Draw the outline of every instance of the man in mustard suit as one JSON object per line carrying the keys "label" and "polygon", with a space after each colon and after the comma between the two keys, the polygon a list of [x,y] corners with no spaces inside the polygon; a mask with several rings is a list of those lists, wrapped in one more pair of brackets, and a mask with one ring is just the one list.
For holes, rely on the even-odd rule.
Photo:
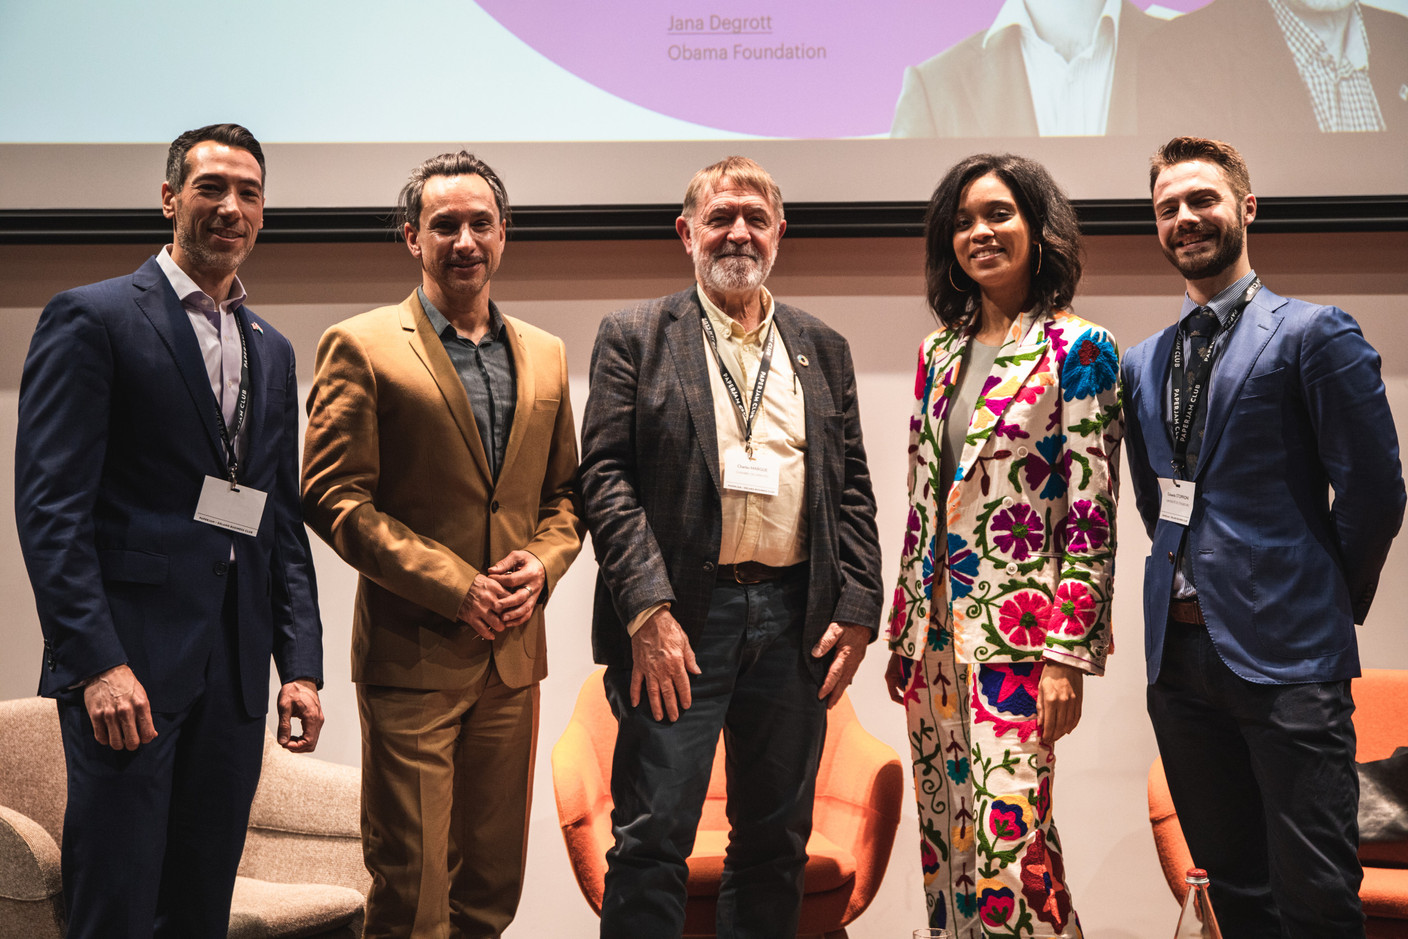
{"label": "man in mustard suit", "polygon": [[319,342],[305,448],[303,498],[308,524],[360,573],[353,624],[353,671],[363,732],[362,822],[365,860],[373,876],[365,937],[498,937],[512,920],[521,894],[539,709],[538,683],[546,674],[543,604],[581,547],[576,485],[577,456],[563,342],[500,312],[490,298],[490,283],[502,257],[511,210],[502,183],[490,167],[464,151],[432,157],[414,170],[400,197],[404,239],[423,270],[422,285],[399,305],[380,308],[331,327]]}

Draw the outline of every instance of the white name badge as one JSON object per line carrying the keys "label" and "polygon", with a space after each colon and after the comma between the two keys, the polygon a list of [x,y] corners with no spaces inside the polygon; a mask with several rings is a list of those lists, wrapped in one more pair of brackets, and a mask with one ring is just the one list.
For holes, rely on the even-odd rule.
{"label": "white name badge", "polygon": [[1161,477],[1159,481],[1162,493],[1160,518],[1181,525],[1187,526],[1190,520],[1196,493],[1196,486],[1194,482]]}
{"label": "white name badge", "polygon": [[266,492],[243,486],[232,490],[228,480],[206,475],[194,517],[197,521],[247,535],[255,535],[258,530],[267,498]]}
{"label": "white name badge", "polygon": [[780,463],[769,453],[756,453],[754,457],[749,457],[745,450],[740,447],[731,449],[726,453],[723,468],[724,489],[773,496],[778,495],[780,482]]}

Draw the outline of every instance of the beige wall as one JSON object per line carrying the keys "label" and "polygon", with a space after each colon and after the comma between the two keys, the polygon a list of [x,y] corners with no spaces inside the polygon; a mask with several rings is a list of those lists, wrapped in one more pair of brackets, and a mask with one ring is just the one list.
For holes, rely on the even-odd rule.
{"label": "beige wall", "polygon": [[[1169,934],[1178,912],[1160,876],[1147,823],[1144,777],[1155,750],[1146,719],[1138,575],[1149,544],[1136,520],[1126,484],[1116,601],[1117,652],[1104,679],[1088,682],[1084,721],[1060,749],[1062,770],[1055,798],[1076,905],[1089,935],[1103,939],[1155,939]],[[878,498],[886,580],[894,577],[903,519],[906,434],[916,344],[932,326],[922,300],[922,246],[918,239],[791,239],[786,241],[770,285],[778,296],[816,313],[842,331],[853,343],[866,439]],[[598,320],[608,310],[685,287],[691,269],[675,242],[511,243],[493,292],[505,310],[562,335],[568,344],[577,414],[585,401],[587,364]],[[1337,303],[1355,314],[1385,360],[1385,378],[1396,414],[1408,417],[1408,233],[1335,235],[1253,235],[1251,253],[1264,280],[1277,292]],[[579,684],[591,670],[588,617],[594,568],[589,549],[562,583],[548,608],[552,672],[545,686],[527,890],[512,936],[593,936],[596,923],[574,884],[556,826],[548,753],[566,723]],[[289,336],[298,352],[305,391],[317,338],[328,324],[373,305],[400,300],[418,277],[403,247],[388,245],[261,245],[242,273],[255,307]],[[15,410],[23,357],[35,319],[47,298],[64,287],[130,272],[151,252],[147,247],[0,247],[0,489],[12,499]],[[1175,316],[1180,282],[1158,252],[1152,237],[1093,238],[1077,311],[1113,329],[1124,348],[1148,335]],[[358,761],[358,728],[348,674],[349,621],[354,578],[336,556],[316,545],[327,655],[326,707],[329,719],[318,755],[353,764]],[[33,694],[40,664],[40,637],[9,511],[0,514],[0,599],[8,613],[0,630],[0,699]],[[913,805],[908,805],[881,897],[850,932],[857,939],[905,936],[924,920]],[[1408,645],[1398,621],[1408,599],[1408,546],[1393,551],[1372,616],[1360,632],[1365,666],[1408,668]],[[882,691],[884,648],[875,646],[860,671],[852,695],[864,724],[907,758],[902,715]]]}

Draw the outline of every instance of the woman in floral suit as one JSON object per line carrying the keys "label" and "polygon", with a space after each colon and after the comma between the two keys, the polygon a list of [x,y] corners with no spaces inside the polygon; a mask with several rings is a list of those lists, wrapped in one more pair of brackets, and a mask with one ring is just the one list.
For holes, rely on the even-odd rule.
{"label": "woman in floral suit", "polygon": [[949,928],[957,939],[1003,936],[1080,937],[1052,815],[1054,742],[1078,723],[1084,674],[1100,675],[1112,646],[1110,620],[1114,551],[1117,450],[1122,431],[1116,346],[1109,332],[1066,311],[1081,274],[1080,233],[1073,208],[1043,166],[1015,155],[976,155],[957,165],[939,182],[925,217],[927,301],[942,325],[920,346],[909,452],[910,509],[890,624],[891,659],[885,674],[891,697],[907,707],[930,924]]}

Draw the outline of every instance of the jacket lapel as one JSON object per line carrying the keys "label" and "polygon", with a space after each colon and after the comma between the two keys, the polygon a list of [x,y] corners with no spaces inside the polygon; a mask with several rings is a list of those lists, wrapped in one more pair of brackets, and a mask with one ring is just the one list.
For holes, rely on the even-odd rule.
{"label": "jacket lapel", "polygon": [[992,46],[977,50],[983,65],[967,72],[963,77],[965,97],[978,122],[990,124],[989,132],[1003,130],[1014,136],[1038,135],[1038,128],[1020,43],[1020,29],[1010,27],[1001,31],[993,40]]}
{"label": "jacket lapel", "polygon": [[188,315],[153,257],[138,272],[134,280],[137,291],[134,300],[174,359],[179,373],[195,405],[198,418],[205,432],[218,466],[225,467],[224,449],[215,417],[218,407],[196,336]]}
{"label": "jacket lapel", "polygon": [[803,391],[804,421],[807,443],[805,462],[808,499],[819,512],[821,494],[826,491],[823,473],[828,461],[844,459],[844,455],[825,452],[826,432],[821,423],[823,415],[837,413],[841,404],[833,399],[832,390],[819,366],[800,364],[803,359],[809,363],[820,363],[820,358],[810,335],[801,319],[793,315],[792,310],[774,300],[774,324],[791,360],[793,371]]}
{"label": "jacket lapel", "polygon": [[259,443],[265,439],[264,426],[267,413],[267,364],[264,360],[263,333],[253,330],[250,310],[242,306],[236,310],[235,319],[242,333],[249,360],[250,384],[246,421],[244,457],[241,463],[247,467],[254,465],[255,459],[259,454]]}
{"label": "jacket lapel", "polygon": [[1234,402],[1238,399],[1241,387],[1261,354],[1279,327],[1282,318],[1276,312],[1286,301],[1263,287],[1245,310],[1242,319],[1233,330],[1215,368],[1209,392],[1207,414],[1194,479],[1199,478],[1208,464],[1230,415]]}
{"label": "jacket lapel", "polygon": [[997,357],[993,374],[988,377],[971,416],[966,443],[961,457],[959,478],[967,478],[985,444],[1009,409],[1017,391],[1022,387],[1038,363],[1044,360],[1050,343],[1045,329],[1050,317],[1043,309],[1022,314],[1013,324]]}
{"label": "jacket lapel", "polygon": [[722,491],[712,390],[707,369],[712,367],[712,358],[705,349],[701,322],[702,309],[695,288],[691,288],[686,294],[678,295],[679,301],[670,303],[665,312],[672,320],[666,327],[666,341],[683,389],[686,404],[704,459],[717,490]]}
{"label": "jacket lapel", "polygon": [[536,397],[536,377],[526,347],[514,321],[508,317],[503,317],[504,333],[507,338],[514,367],[516,390],[515,412],[500,471],[500,479],[504,477],[506,468],[512,465],[522,445]]}
{"label": "jacket lapel", "polygon": [[1145,428],[1160,428],[1158,436],[1154,437],[1146,430],[1146,444],[1153,446],[1156,440],[1165,457],[1161,456],[1155,467],[1163,467],[1172,456],[1173,441],[1169,421],[1166,416],[1166,390],[1169,386],[1172,348],[1179,332],[1179,324],[1175,323],[1163,331],[1156,339],[1149,352],[1148,365],[1141,377],[1140,399],[1138,406],[1141,426]]}
{"label": "jacket lapel", "polygon": [[435,333],[414,292],[400,306],[401,324],[412,350],[422,362],[438,387],[474,461],[486,480],[493,480],[485,450],[463,385],[439,338]]}

